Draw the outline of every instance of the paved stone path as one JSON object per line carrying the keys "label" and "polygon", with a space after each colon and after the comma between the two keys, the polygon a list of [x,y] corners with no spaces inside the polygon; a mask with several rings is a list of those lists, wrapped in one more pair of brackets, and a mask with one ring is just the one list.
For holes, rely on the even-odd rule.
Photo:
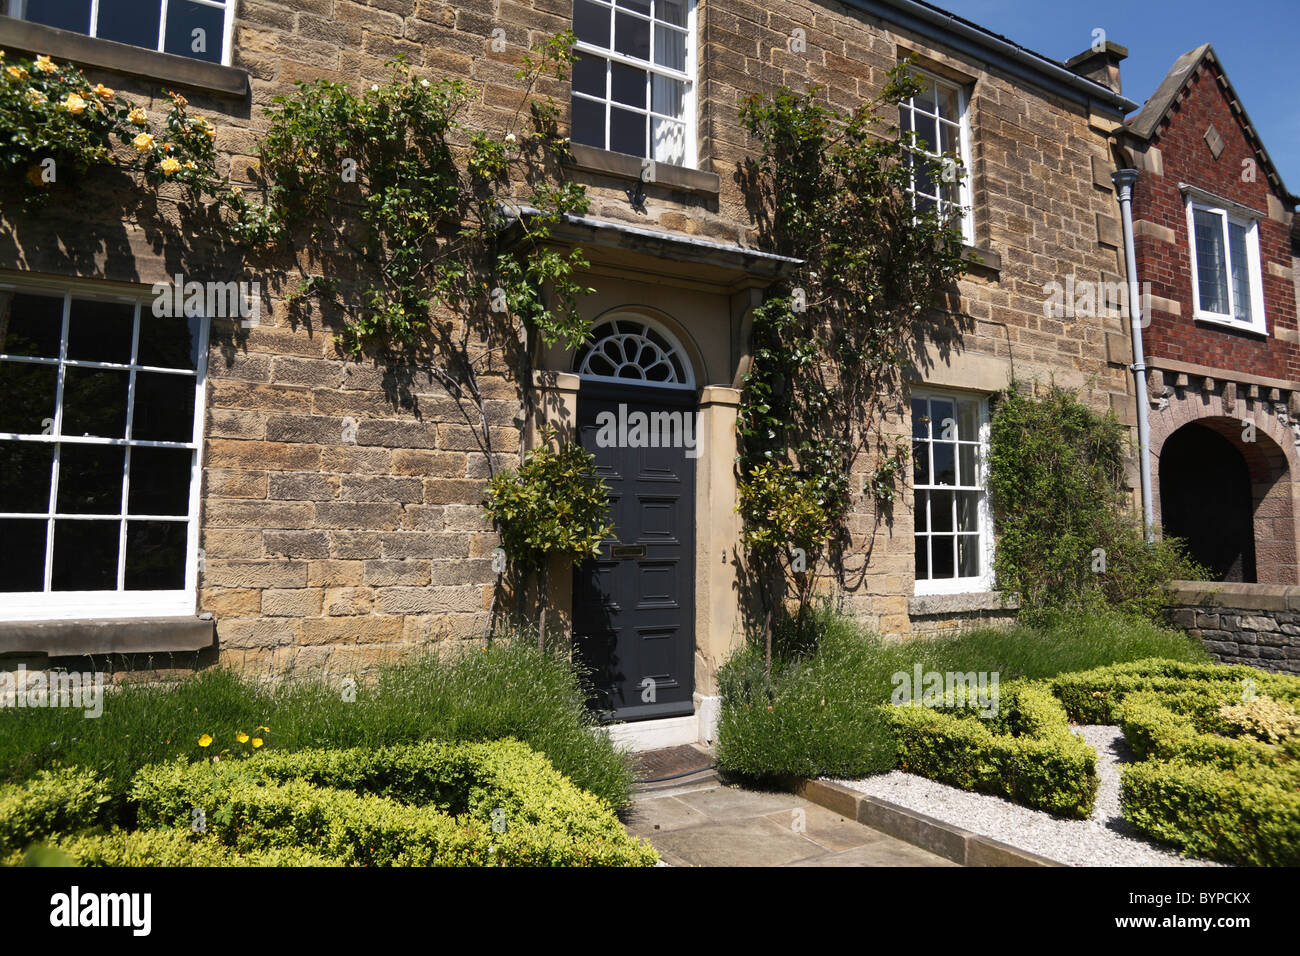
{"label": "paved stone path", "polygon": [[631,834],[646,837],[671,866],[954,866],[952,862],[789,794],[757,791],[715,783],[704,786],[645,793],[636,796],[624,822]]}

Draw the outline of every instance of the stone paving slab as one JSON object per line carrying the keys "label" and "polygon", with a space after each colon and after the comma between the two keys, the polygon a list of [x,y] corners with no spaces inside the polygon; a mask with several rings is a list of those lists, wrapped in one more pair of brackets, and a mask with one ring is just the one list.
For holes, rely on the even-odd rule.
{"label": "stone paving slab", "polygon": [[646,837],[670,866],[953,866],[948,860],[789,793],[759,791],[717,784],[708,786],[638,795],[626,816],[625,824],[631,834]]}

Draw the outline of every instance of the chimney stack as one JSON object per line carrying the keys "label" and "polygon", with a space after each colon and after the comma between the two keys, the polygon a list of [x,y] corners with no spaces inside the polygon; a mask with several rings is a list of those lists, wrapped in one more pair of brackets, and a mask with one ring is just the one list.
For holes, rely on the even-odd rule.
{"label": "chimney stack", "polygon": [[1128,48],[1107,40],[1101,49],[1090,48],[1066,61],[1065,66],[1073,72],[1102,84],[1117,94],[1122,94],[1122,89],[1119,63],[1128,57]]}

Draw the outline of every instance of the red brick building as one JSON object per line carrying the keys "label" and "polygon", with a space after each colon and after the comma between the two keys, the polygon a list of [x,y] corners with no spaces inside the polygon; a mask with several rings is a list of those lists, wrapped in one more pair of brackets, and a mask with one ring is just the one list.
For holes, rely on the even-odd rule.
{"label": "red brick building", "polygon": [[1181,56],[1144,107],[1127,122],[1119,141],[1124,163],[1141,171],[1132,195],[1138,279],[1144,291],[1143,335],[1152,412],[1150,464],[1156,520],[1166,533],[1187,539],[1192,554],[1219,580],[1283,584],[1300,582],[1296,537],[1297,441],[1300,437],[1300,332],[1292,248],[1293,211],[1298,199],[1287,190],[1211,46],[1206,44]]}

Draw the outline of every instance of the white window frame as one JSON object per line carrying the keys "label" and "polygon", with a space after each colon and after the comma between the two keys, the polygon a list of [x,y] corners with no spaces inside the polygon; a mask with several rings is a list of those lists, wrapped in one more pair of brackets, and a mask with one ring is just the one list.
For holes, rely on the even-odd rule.
{"label": "white window frame", "polygon": [[[1258,235],[1258,219],[1253,216],[1244,215],[1237,211],[1189,196],[1186,203],[1194,319],[1198,321],[1211,323],[1268,336],[1268,329],[1264,306],[1261,262]],[[1225,257],[1225,278],[1229,307],[1227,314],[1208,311],[1201,306],[1199,283],[1195,215],[1196,211],[1211,213],[1220,218]],[[1246,246],[1252,322],[1243,322],[1235,318],[1235,291],[1232,279],[1232,257],[1228,226],[1230,222],[1246,229]]]}
{"label": "white window frame", "polygon": [[[75,287],[0,283],[0,292],[53,295],[64,297],[58,359],[0,354],[2,360],[59,366],[52,434],[0,433],[0,439],[56,445],[49,502],[45,513],[0,513],[0,518],[46,519],[47,525],[43,592],[0,592],[0,620],[63,620],[89,618],[141,618],[195,615],[197,607],[199,520],[203,466],[203,426],[205,418],[206,371],[210,321],[206,316],[200,321],[196,368],[193,372],[137,364],[141,310],[152,309],[152,298],[142,294],[128,296],[90,292],[80,285]],[[194,428],[189,442],[181,442],[130,439],[134,402],[129,403],[125,438],[62,436],[64,371],[69,366],[129,371],[129,392],[133,399],[137,371],[195,376]],[[124,586],[127,507],[130,475],[130,446],[187,449],[192,452],[188,512],[184,519],[173,516],[129,515],[132,520],[185,520],[187,527],[185,583],[181,590],[126,590]],[[120,521],[117,590],[77,591],[51,591],[53,524],[56,513],[61,520],[91,519]],[[128,450],[124,456],[121,503],[117,514],[69,515],[55,511],[60,444],[125,446]],[[126,364],[67,359],[71,304],[73,299],[128,303],[135,306],[130,363]]]}
{"label": "white window frame", "polygon": [[[196,5],[215,8],[223,8],[224,14],[221,40],[222,48],[220,63],[225,66],[231,66],[233,28],[234,24],[234,10],[237,0],[188,0]],[[166,52],[164,48],[167,17],[170,0],[161,0],[159,31],[157,45],[153,48],[155,52]],[[10,0],[10,15],[18,19],[27,19],[28,6],[41,0]],[[97,37],[100,0],[90,0],[91,5],[89,37]],[[169,54],[191,59],[198,59],[184,54]]]}
{"label": "white window frame", "polygon": [[[698,163],[697,148],[697,47],[698,43],[697,20],[697,0],[687,0],[686,23],[686,61],[684,69],[680,71],[654,63],[655,24],[671,25],[654,18],[657,0],[651,0],[651,17],[616,5],[615,0],[589,0],[594,4],[610,8],[611,48],[604,48],[579,39],[571,48],[576,52],[647,71],[647,87],[653,74],[684,82],[683,116],[679,118],[653,112],[651,92],[648,87],[646,102],[647,126],[647,156],[639,157],[653,162],[653,136],[652,119],[657,118],[680,122],[685,126],[684,167],[695,169]],[[650,60],[642,60],[613,50],[615,10],[651,23],[650,36]],[[602,104],[605,110],[605,150],[610,151],[612,95],[612,65],[607,70],[604,100],[571,89],[571,98]]]}
{"label": "white window frame", "polygon": [[[973,202],[971,148],[971,135],[969,117],[969,99],[966,85],[947,79],[919,68],[909,66],[909,71],[932,84],[932,91],[935,96],[935,111],[933,115],[917,109],[914,103],[915,97],[900,104],[900,136],[901,132],[901,111],[905,109],[913,113],[933,118],[939,118],[938,87],[955,93],[960,116],[956,121],[944,120],[958,126],[958,143],[962,172],[958,185],[958,207],[960,211],[960,232],[964,242],[970,245],[974,244]],[[916,199],[914,177],[908,191],[915,209]],[[943,154],[930,150],[925,150],[928,155],[937,157]],[[941,143],[929,144],[936,150]]]}
{"label": "white window frame", "polygon": [[[914,576],[914,592],[916,596],[985,592],[993,591],[994,582],[993,564],[995,545],[992,510],[987,487],[987,468],[990,432],[990,413],[988,395],[926,387],[912,389],[908,404],[909,436],[913,427],[911,400],[929,400],[976,401],[979,409],[979,439],[967,439],[958,434],[958,443],[977,444],[976,460],[980,481],[975,485],[960,484],[956,485],[916,484],[911,481],[912,507],[916,507],[918,491],[935,491],[952,492],[956,508],[956,491],[980,492],[978,511],[980,547],[980,572],[977,576],[919,579]],[[913,549],[917,537],[924,535],[929,543],[933,527],[932,517],[927,511],[925,532],[919,532],[913,527]],[[928,424],[927,435],[934,436],[936,423],[932,419]],[[953,534],[958,534],[955,511],[953,521]],[[933,457],[931,453],[930,476],[933,482]],[[930,552],[928,566],[933,568],[933,556]],[[931,498],[927,495],[925,507],[930,508]]]}

